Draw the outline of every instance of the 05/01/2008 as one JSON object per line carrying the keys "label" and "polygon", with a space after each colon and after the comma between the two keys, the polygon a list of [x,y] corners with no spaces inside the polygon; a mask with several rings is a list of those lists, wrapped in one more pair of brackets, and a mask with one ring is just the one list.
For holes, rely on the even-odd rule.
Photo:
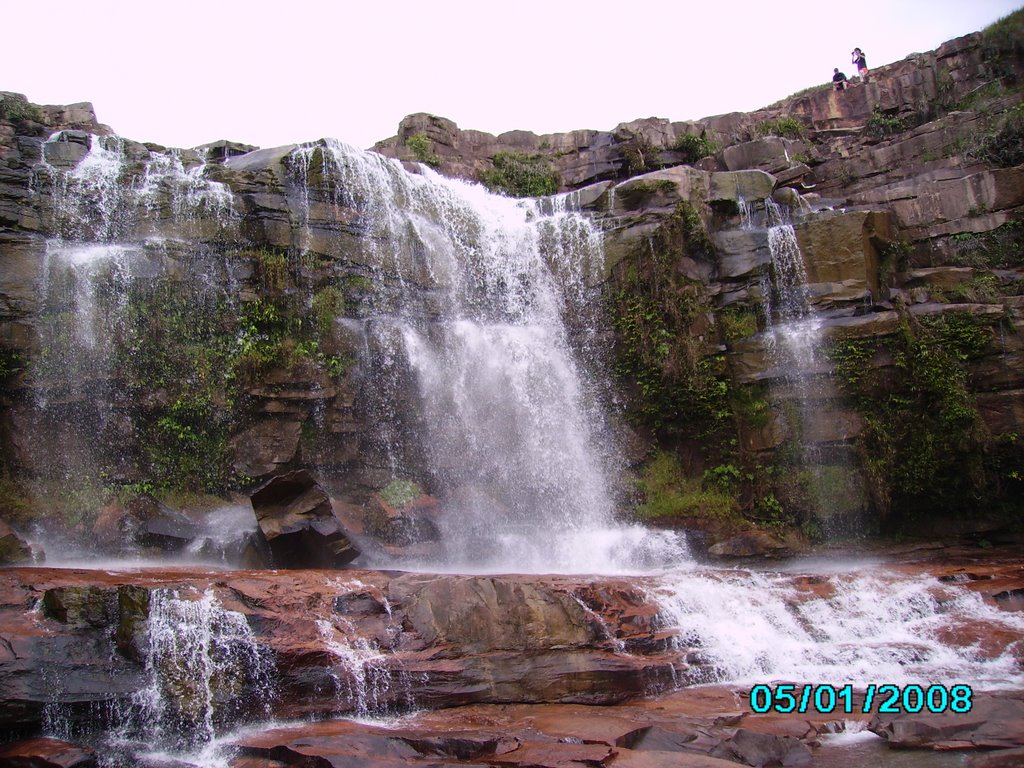
{"label": "05/01/2008", "polygon": [[828,684],[780,684],[773,685],[761,684],[752,687],[749,697],[751,709],[756,713],[807,713],[830,714],[836,712],[847,714],[876,712],[880,714],[915,713],[926,711],[934,714],[949,712],[960,714],[971,712],[973,691],[970,685],[960,684],[949,686],[935,684],[926,686],[915,684],[903,686],[888,684],[868,684],[863,691],[863,697],[849,684],[838,687]]}

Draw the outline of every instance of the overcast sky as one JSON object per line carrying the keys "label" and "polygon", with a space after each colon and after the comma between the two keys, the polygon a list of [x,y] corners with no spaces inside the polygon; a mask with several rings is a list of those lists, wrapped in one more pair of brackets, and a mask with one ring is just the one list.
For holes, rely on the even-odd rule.
{"label": "overcast sky", "polygon": [[391,0],[387,2],[183,0],[174,3],[49,0],[45,3],[5,2],[0,50],[0,89],[24,93],[35,103],[93,102],[99,119],[127,138],[183,147],[226,138],[266,147],[332,136],[364,148],[394,134],[403,115],[424,110],[456,120],[459,126],[495,133],[522,128],[542,133],[584,128],[609,129],[621,122],[650,115],[681,120],[764,106],[803,88],[829,80],[834,66],[853,75],[849,52],[860,45],[870,67],[884,65],[980,28],[1021,6],[1021,0],[856,0],[838,3],[807,0],[664,1],[544,0],[492,3],[481,0]]}

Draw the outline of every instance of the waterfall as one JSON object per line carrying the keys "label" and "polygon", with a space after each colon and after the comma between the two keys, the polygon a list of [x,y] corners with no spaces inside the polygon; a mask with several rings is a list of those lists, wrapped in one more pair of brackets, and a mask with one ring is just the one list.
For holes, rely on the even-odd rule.
{"label": "waterfall", "polygon": [[[807,490],[815,511],[819,517],[827,517],[826,481],[823,456],[814,441],[822,400],[828,395],[821,375],[830,369],[822,354],[822,316],[812,308],[806,268],[788,210],[768,198],[765,202],[765,220],[770,257],[770,267],[762,282],[763,308],[768,356],[785,387],[778,390],[785,402],[791,404],[786,413],[788,432],[799,448],[801,468],[806,472]],[[796,478],[794,486],[803,482]]]}
{"label": "waterfall", "polygon": [[[426,169],[410,175],[397,163],[329,140],[295,149],[289,160],[305,232],[300,242],[311,242],[311,183],[328,204],[345,211],[346,228],[358,230],[365,263],[376,264],[376,298],[363,327],[369,351],[364,374],[383,464],[395,478],[414,477],[441,498],[445,513],[441,524],[446,556],[432,567],[468,569],[495,568],[523,571],[612,569],[642,566],[643,549],[653,544],[660,559],[672,545],[665,535],[632,536],[614,527],[616,461],[614,437],[602,409],[608,396],[597,338],[597,288],[603,266],[601,235],[587,219],[571,210],[572,201],[515,200],[490,194],[479,185],[443,178]],[[594,541],[603,530],[609,541]],[[633,549],[614,556],[613,548]]]}
{"label": "waterfall", "polygon": [[[76,488],[91,485],[99,494],[100,478],[131,478],[134,458],[119,446],[130,445],[139,431],[133,416],[139,405],[129,383],[124,380],[132,348],[146,341],[139,337],[140,319],[147,306],[132,303],[141,296],[151,298],[159,285],[177,284],[177,300],[192,311],[232,299],[223,285],[231,282],[228,266],[210,257],[209,241],[236,236],[238,220],[229,188],[208,178],[206,163],[196,151],[152,149],[117,137],[85,136],[71,141],[64,132],[53,135],[44,146],[43,159],[33,171],[32,193],[51,202],[52,218],[39,276],[41,308],[38,318],[39,348],[28,366],[34,404],[32,429],[42,438],[33,442],[28,458],[44,495],[70,483]],[[48,162],[52,147],[79,146],[82,155],[75,164]]]}
{"label": "waterfall", "polygon": [[675,643],[680,654],[696,653],[707,672],[702,682],[748,683],[769,680],[818,681],[823,683],[864,685],[868,680],[889,683],[970,683],[987,689],[1024,686],[1024,677],[1011,642],[996,653],[987,653],[964,629],[983,626],[985,632],[1020,637],[1024,631],[1024,617],[986,603],[980,595],[953,583],[940,584],[930,575],[912,577],[869,564],[851,572],[825,572],[808,576],[728,570],[682,573],[661,579],[649,589],[666,629],[676,632]]}
{"label": "waterfall", "polygon": [[267,717],[274,694],[274,665],[268,654],[258,645],[244,615],[224,608],[213,593],[183,594],[171,588],[151,591],[147,624],[147,645],[143,661],[147,683],[119,711],[120,733],[124,739],[139,739],[160,747],[201,747],[214,739],[219,728],[252,717]]}

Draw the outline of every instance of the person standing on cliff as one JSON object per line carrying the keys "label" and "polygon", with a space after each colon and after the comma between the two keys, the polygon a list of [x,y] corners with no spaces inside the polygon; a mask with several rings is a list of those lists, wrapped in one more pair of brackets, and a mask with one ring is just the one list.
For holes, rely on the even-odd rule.
{"label": "person standing on cliff", "polygon": [[841,91],[845,90],[848,84],[848,80],[845,74],[839,71],[838,68],[834,68],[834,74],[832,78],[834,85],[834,89],[837,91]]}
{"label": "person standing on cliff", "polygon": [[859,76],[860,76],[863,82],[867,83],[869,79],[869,73],[866,64],[866,57],[864,53],[859,47],[855,47],[851,54],[852,58],[852,63],[856,64]]}

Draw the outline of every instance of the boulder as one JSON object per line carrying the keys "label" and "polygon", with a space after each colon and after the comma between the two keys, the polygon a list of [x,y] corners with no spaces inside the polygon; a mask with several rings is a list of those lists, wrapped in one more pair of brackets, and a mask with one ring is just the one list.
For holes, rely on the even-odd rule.
{"label": "boulder", "polygon": [[32,547],[15,531],[6,523],[0,520],[0,565],[13,565],[31,563],[35,559]]}
{"label": "boulder", "polygon": [[126,550],[136,546],[157,548],[166,551],[180,551],[199,535],[200,527],[187,516],[161,502],[149,493],[141,493],[123,504],[116,499],[109,502],[102,508],[93,526],[93,533],[98,543],[114,550]]}
{"label": "boulder", "polygon": [[783,766],[787,768],[801,766],[809,766],[813,764],[812,755],[808,746],[796,737],[775,735],[742,728],[737,731],[733,737],[719,745],[711,754],[719,758],[734,760],[750,766]]}
{"label": "boulder", "polygon": [[709,202],[725,200],[738,201],[754,201],[763,200],[771,196],[777,180],[771,175],[761,170],[743,170],[739,171],[721,172],[711,174],[710,190],[708,198]]}
{"label": "boulder", "polygon": [[301,434],[301,423],[297,420],[278,418],[266,418],[232,439],[231,444],[234,451],[236,469],[252,478],[260,478],[280,470],[294,460],[298,450]]}
{"label": "boulder", "polygon": [[935,714],[926,711],[918,713],[876,714],[869,723],[868,729],[886,739],[891,747],[948,749],[963,748],[973,749],[1014,748],[1024,747],[1024,693],[1017,691],[987,693],[973,690],[971,694],[970,710],[966,712],[947,712]]}
{"label": "boulder", "polygon": [[22,741],[19,741],[0,746],[0,765],[10,768],[93,768],[99,764],[94,750],[53,738],[41,737]]}
{"label": "boulder", "polygon": [[440,505],[437,499],[427,494],[421,493],[414,498],[397,505],[390,503],[380,493],[374,493],[369,502],[366,517],[366,528],[368,532],[379,537],[385,543],[402,547],[424,542],[437,542],[440,538],[438,520]]}
{"label": "boulder", "polygon": [[306,469],[271,478],[251,495],[251,501],[261,533],[270,550],[274,566],[281,568],[344,568],[361,553],[352,543],[332,507],[331,500]]}
{"label": "boulder", "polygon": [[741,533],[711,546],[707,551],[713,556],[729,558],[758,557],[787,557],[793,554],[794,548],[788,543],[765,531],[755,529]]}

